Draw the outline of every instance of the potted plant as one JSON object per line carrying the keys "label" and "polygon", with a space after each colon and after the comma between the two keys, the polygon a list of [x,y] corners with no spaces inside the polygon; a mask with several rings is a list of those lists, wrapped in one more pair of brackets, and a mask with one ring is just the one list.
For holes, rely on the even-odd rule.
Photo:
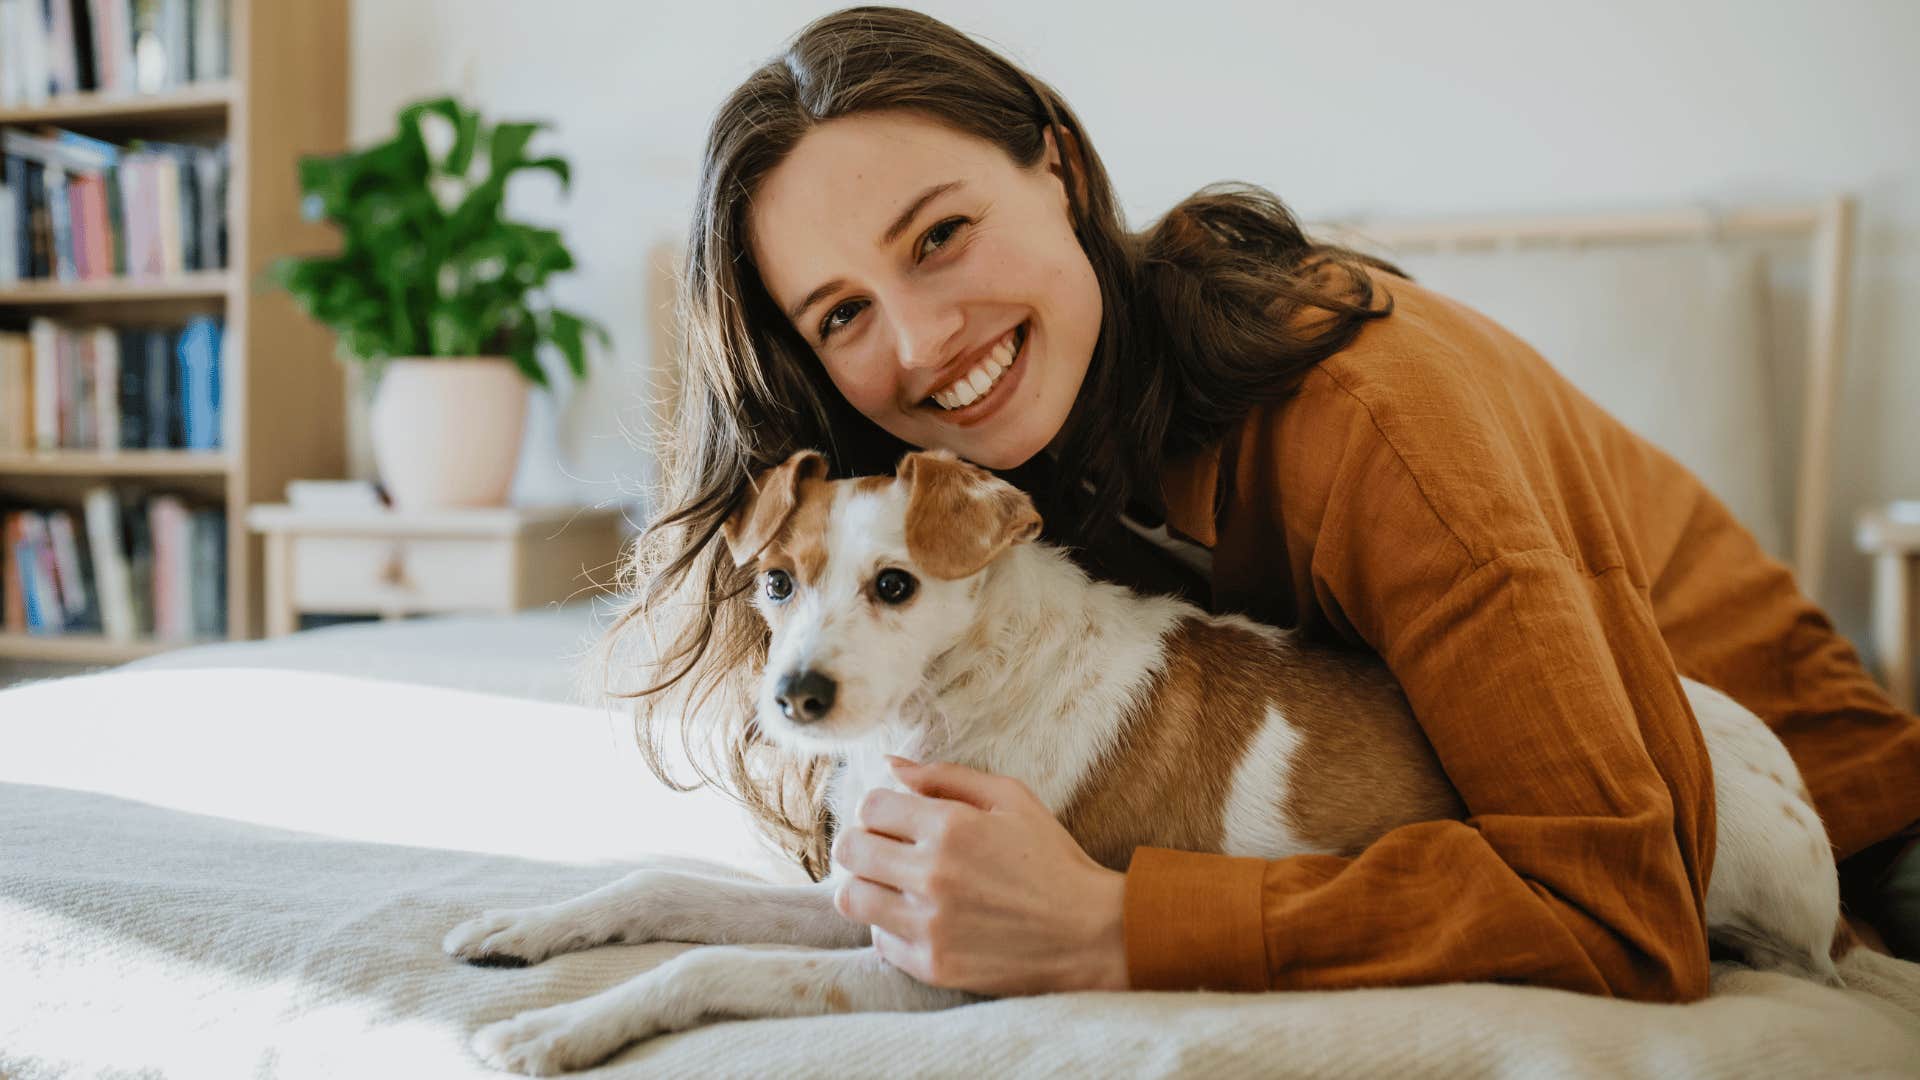
{"label": "potted plant", "polygon": [[586,377],[586,337],[608,338],[599,324],[553,305],[546,286],[553,275],[573,268],[574,262],[558,232],[506,219],[502,212],[508,178],[529,170],[550,172],[567,188],[571,169],[562,157],[529,157],[528,146],[543,124],[509,122],[491,125],[449,97],[410,104],[399,113],[397,133],[386,142],[340,155],[303,157],[299,171],[304,217],[336,224],[343,238],[339,254],[283,258],[269,268],[269,278],[336,334],[341,358],[365,365],[378,380],[369,423],[376,465],[395,504],[405,508],[504,504],[518,463],[528,383],[549,386],[540,347],[551,344],[575,379]]}

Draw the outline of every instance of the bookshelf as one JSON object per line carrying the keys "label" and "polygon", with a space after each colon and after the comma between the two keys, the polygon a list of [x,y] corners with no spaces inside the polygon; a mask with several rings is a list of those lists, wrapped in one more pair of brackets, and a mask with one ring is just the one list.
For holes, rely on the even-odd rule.
{"label": "bookshelf", "polygon": [[[339,152],[347,143],[348,0],[231,0],[231,78],[146,94],[74,93],[19,107],[0,107],[0,127],[54,126],[121,144],[132,139],[227,142],[230,162],[226,207],[227,270],[69,282],[36,280],[0,285],[0,325],[18,329],[34,316],[113,326],[172,324],[203,314],[225,321],[221,360],[221,443],[218,451],[158,450],[0,452],[0,500],[76,506],[84,490],[102,483],[183,494],[225,508],[227,637],[254,637],[262,625],[262,542],[246,525],[254,503],[281,501],[289,478],[342,476],[345,471],[345,376],[327,332],[300,313],[287,296],[260,286],[264,269],[280,255],[328,250],[338,242],[327,227],[301,220],[296,165],[304,154]],[[0,632],[0,662],[106,665],[197,642],[191,638],[117,640],[90,633],[43,635]]]}

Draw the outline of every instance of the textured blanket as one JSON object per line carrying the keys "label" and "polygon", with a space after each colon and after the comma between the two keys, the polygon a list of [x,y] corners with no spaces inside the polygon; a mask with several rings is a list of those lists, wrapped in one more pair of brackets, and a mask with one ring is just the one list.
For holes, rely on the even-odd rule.
{"label": "textured blanket", "polygon": [[[521,1010],[582,996],[634,975],[687,946],[604,947],[519,970],[468,968],[441,955],[445,929],[484,908],[558,900],[605,882],[639,861],[694,858],[761,875],[794,876],[759,847],[736,808],[712,794],[672,794],[638,764],[618,721],[590,709],[327,675],[231,670],[122,672],[0,691],[0,1077],[492,1077],[466,1048],[473,1029]],[[1275,995],[1080,994],[986,1003],[941,1013],[722,1023],[631,1047],[590,1076],[1380,1075],[1752,1076],[1920,1075],[1920,967],[1856,951],[1841,991],[1728,966],[1717,970],[1712,998],[1684,1007],[1642,1005],[1498,985]]]}

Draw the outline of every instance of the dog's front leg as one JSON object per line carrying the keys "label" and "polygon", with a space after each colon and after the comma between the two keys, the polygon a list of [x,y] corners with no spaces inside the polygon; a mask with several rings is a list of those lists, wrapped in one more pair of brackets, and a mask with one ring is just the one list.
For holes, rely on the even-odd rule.
{"label": "dog's front leg", "polygon": [[471,1040],[474,1051],[491,1065],[534,1076],[583,1068],[604,1060],[632,1041],[693,1027],[712,1019],[791,1017],[862,1011],[931,1011],[979,1000],[970,994],[927,986],[887,963],[871,948],[824,952],[717,947],[690,950],[626,982],[579,1001],[531,1011],[480,1029]]}
{"label": "dog's front leg", "polygon": [[577,898],[532,908],[488,911],[453,928],[442,942],[447,954],[480,966],[524,966],[563,953],[608,943],[671,940],[716,944],[773,943],[844,949],[869,943],[870,929],[847,921],[834,909],[832,884],[783,885],[670,870],[643,869]]}

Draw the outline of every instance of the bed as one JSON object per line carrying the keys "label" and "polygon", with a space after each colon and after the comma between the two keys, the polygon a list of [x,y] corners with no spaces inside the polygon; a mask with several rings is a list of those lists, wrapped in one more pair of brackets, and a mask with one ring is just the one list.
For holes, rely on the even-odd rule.
{"label": "bed", "polygon": [[[582,892],[641,864],[663,861],[778,879],[800,878],[757,839],[741,810],[713,792],[673,793],[641,764],[619,709],[595,700],[580,664],[607,611],[577,606],[525,614],[338,627],[283,639],[192,648],[109,672],[0,690],[0,1077],[492,1077],[465,1046],[475,1028],[531,1007],[578,998],[650,968],[688,946],[667,943],[599,948],[517,971],[467,967],[440,954],[443,932],[481,909],[552,901]],[[1920,1075],[1920,967],[1859,950],[1843,962],[1844,990],[1718,965],[1709,999],[1683,1007],[1649,1006],[1516,986],[1476,985],[1277,995],[1078,994],[985,1003],[947,1012],[722,1023],[631,1047],[590,1076],[1371,1075],[1777,1076]],[[1657,294],[1629,299],[1640,311],[1712,312],[1711,320],[1645,315],[1656,333],[1706,335],[1677,342],[1715,381],[1752,362],[1768,316],[1756,295],[1756,264],[1714,246],[1656,273],[1644,248],[1594,260],[1589,252],[1540,254]],[[1688,425],[1725,425],[1695,450],[1695,467],[1791,553],[1796,505],[1773,485],[1798,458],[1739,452],[1740,417],[1708,418],[1693,410]],[[1434,250],[1416,273],[1494,310],[1505,296],[1523,319],[1553,300],[1531,283],[1540,265],[1519,261],[1519,283]],[[1577,311],[1522,332],[1592,341]],[[1744,410],[1771,407],[1759,390],[1717,395]],[[1672,376],[1670,357],[1641,357],[1642,379]],[[1602,364],[1585,379],[1620,378],[1631,405],[1632,378]],[[1712,476],[1716,457],[1747,477]],[[1633,422],[1658,426],[1658,409]]]}

